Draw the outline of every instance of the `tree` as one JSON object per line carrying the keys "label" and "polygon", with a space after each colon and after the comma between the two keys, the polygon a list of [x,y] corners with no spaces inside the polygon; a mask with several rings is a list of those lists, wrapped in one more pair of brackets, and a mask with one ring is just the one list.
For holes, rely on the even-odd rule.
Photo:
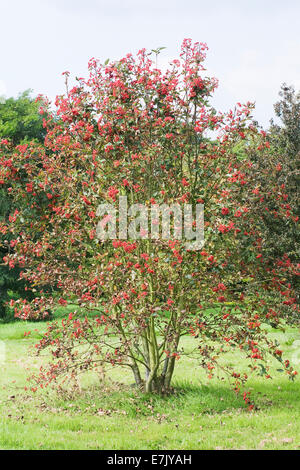
{"label": "tree", "polygon": [[278,124],[272,120],[271,125],[269,130],[271,143],[276,153],[281,156],[283,170],[280,174],[280,180],[285,185],[286,191],[295,202],[297,215],[300,216],[300,208],[299,204],[300,196],[300,119],[300,92],[296,93],[295,89],[291,86],[287,86],[284,82],[278,95],[282,98],[274,105],[275,115],[282,121]]}
{"label": "tree", "polygon": [[40,105],[39,101],[31,97],[31,90],[26,90],[16,98],[11,97],[11,98],[1,100],[0,105],[0,139],[3,138],[11,140],[16,145],[26,141],[36,140],[42,143],[45,137],[46,132],[43,126],[43,118],[39,113],[39,109]]}
{"label": "tree", "polygon": [[[49,117],[47,124],[46,149],[34,144],[21,148],[2,150],[1,177],[11,185],[15,204],[10,225],[1,229],[16,232],[14,242],[15,252],[5,258],[8,265],[22,267],[21,278],[30,283],[41,295],[31,303],[19,301],[13,303],[17,315],[26,319],[45,314],[56,303],[63,305],[70,303],[79,306],[61,323],[54,320],[36,350],[51,348],[54,361],[35,379],[43,385],[55,384],[61,375],[72,377],[78,372],[109,364],[130,367],[137,385],[146,392],[169,391],[176,362],[184,352],[179,342],[183,335],[193,335],[200,365],[211,375],[219,369],[232,378],[237,390],[248,375],[218,362],[219,355],[234,348],[247,354],[252,369],[269,376],[268,366],[256,365],[270,353],[283,363],[284,370],[292,378],[296,375],[288,361],[283,362],[282,353],[264,330],[267,322],[280,328],[286,317],[285,311],[298,312],[293,291],[286,281],[287,273],[297,268],[285,258],[274,261],[265,256],[261,232],[264,197],[258,193],[252,171],[252,162],[235,152],[236,145],[246,137],[258,139],[258,132],[251,120],[251,104],[240,105],[225,115],[217,112],[207,103],[216,86],[214,79],[204,77],[205,44],[184,40],[179,61],[175,59],[165,73],[157,69],[146,50],[140,50],[136,58],[129,54],[119,61],[101,65],[94,59],[89,62],[89,80],[78,79],[78,85],[56,100],[59,122]],[[156,210],[164,205],[168,214],[176,203],[180,207],[188,203],[194,206],[205,204],[205,246],[199,250],[178,236],[148,238],[149,224],[134,211]],[[127,232],[108,239],[98,234],[106,227],[114,230],[114,214],[118,230],[126,212],[132,237],[128,239]],[[127,197],[128,205],[138,204],[134,210],[119,212],[120,196]],[[44,285],[58,286],[59,296],[43,296]],[[108,203],[113,210],[101,219],[99,205]],[[191,239],[192,226],[199,229],[198,221],[190,219],[185,227]],[[278,216],[293,224],[293,215],[281,210]],[[95,315],[83,318],[76,315],[81,307]],[[207,139],[207,131],[215,131],[219,136],[214,142]],[[172,230],[178,229],[178,220],[174,215],[170,223]],[[279,194],[275,186],[269,196],[273,201]],[[264,149],[269,144],[261,134],[261,145]],[[249,402],[249,395],[245,392],[244,399]],[[159,224],[160,216],[152,224]]]}
{"label": "tree", "polygon": [[[287,256],[293,264],[299,262],[300,233],[299,228],[300,207],[299,203],[300,197],[299,191],[300,175],[300,96],[293,88],[283,84],[279,93],[281,100],[274,105],[276,116],[282,121],[276,125],[273,120],[266,135],[269,141],[269,148],[261,148],[258,140],[252,146],[249,141],[244,149],[253,163],[253,177],[264,196],[269,210],[264,210],[264,225],[262,229],[262,235],[265,240],[265,250],[268,250],[268,256],[274,260]],[[299,297],[299,277],[297,269],[289,278],[289,282],[293,285],[295,292]],[[291,224],[286,223],[286,218],[278,217],[279,211],[285,211],[288,216],[292,210],[295,223]],[[268,193],[272,187],[277,187],[278,197],[269,199]]]}
{"label": "tree", "polygon": [[[47,132],[43,126],[43,118],[39,112],[40,102],[30,96],[31,91],[27,90],[21,94],[16,98],[10,98],[1,100],[0,105],[0,140],[7,139],[15,145],[17,145],[34,140],[42,143]],[[10,293],[13,292],[15,296],[31,298],[30,292],[26,290],[26,285],[23,281],[19,281],[19,277],[20,271],[17,267],[10,270],[2,263],[0,266],[0,318],[8,316],[6,305],[11,297]],[[3,185],[0,189],[0,221],[7,220],[11,210],[12,201],[8,191],[9,185]],[[10,240],[9,234],[5,233],[0,238],[0,259],[2,260],[12,249],[9,245]]]}
{"label": "tree", "polygon": [[285,82],[281,87],[279,94],[281,100],[275,103],[274,108],[276,116],[280,119],[281,123],[277,124],[272,119],[270,130],[274,139],[276,136],[280,144],[281,149],[287,153],[294,156],[300,152],[300,93],[295,91],[294,86],[288,86]]}

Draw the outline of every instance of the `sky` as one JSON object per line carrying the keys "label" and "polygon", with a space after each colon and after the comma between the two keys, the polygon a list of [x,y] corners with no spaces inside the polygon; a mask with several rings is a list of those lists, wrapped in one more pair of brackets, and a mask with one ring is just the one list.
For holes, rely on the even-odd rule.
{"label": "sky", "polygon": [[0,95],[15,96],[30,87],[35,95],[41,93],[53,100],[56,95],[64,92],[64,79],[61,74],[68,69],[75,76],[87,77],[87,62],[93,57],[103,60],[109,58],[113,60],[119,59],[129,52],[136,53],[140,48],[154,49],[162,46],[166,48],[158,59],[161,66],[178,56],[181,43],[184,38],[190,38],[194,41],[206,42],[209,48],[206,64],[207,74],[217,77],[220,84],[211,104],[223,112],[233,107],[236,102],[256,101],[255,117],[261,125],[267,126],[273,114],[273,105],[277,100],[280,87],[283,81],[300,89],[300,0],[294,0],[161,0],[25,0],[0,0]]}

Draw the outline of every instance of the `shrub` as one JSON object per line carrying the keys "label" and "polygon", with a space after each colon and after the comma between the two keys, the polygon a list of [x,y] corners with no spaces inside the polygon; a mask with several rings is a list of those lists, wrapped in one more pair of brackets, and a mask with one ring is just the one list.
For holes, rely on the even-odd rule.
{"label": "shrub", "polygon": [[[273,261],[264,253],[265,241],[261,236],[266,203],[271,205],[280,196],[279,189],[275,184],[266,196],[255,183],[251,160],[242,158],[234,150],[241,139],[260,140],[260,149],[268,148],[268,143],[251,122],[251,104],[237,106],[227,114],[217,113],[208,103],[217,84],[216,80],[203,76],[206,45],[184,40],[179,60],[174,60],[165,73],[157,68],[144,48],[134,57],[130,54],[119,61],[100,64],[94,59],[89,62],[89,79],[79,78],[76,86],[69,90],[66,71],[67,94],[56,99],[59,120],[47,118],[46,150],[34,144],[9,151],[2,148],[1,179],[10,181],[16,209],[12,214],[9,229],[19,234],[14,241],[16,251],[5,260],[9,265],[22,267],[21,277],[39,291],[40,297],[30,303],[15,302],[16,314],[23,318],[44,315],[58,301],[60,305],[75,304],[94,313],[94,318],[77,318],[75,309],[66,319],[51,323],[37,350],[51,348],[54,360],[36,379],[43,385],[56,382],[59,378],[107,364],[130,367],[137,385],[147,392],[169,390],[176,362],[181,356],[180,338],[184,335],[193,335],[200,366],[206,369],[210,377],[220,368],[222,374],[228,372],[237,390],[247,378],[246,374],[217,362],[220,354],[235,348],[248,356],[251,369],[269,377],[268,367],[260,365],[269,353],[283,363],[283,368],[292,379],[295,373],[288,361],[284,362],[277,344],[269,339],[265,327],[266,322],[278,327],[288,318],[287,311],[298,312],[294,294],[286,279],[288,273],[298,268],[286,257]],[[99,239],[97,228],[114,225],[107,216],[100,224],[97,209],[104,201],[118,211],[120,196],[127,196],[130,204],[141,204],[149,210],[161,205],[205,204],[205,246],[200,250],[186,248],[186,240],[174,237],[168,239],[147,237],[147,226],[132,213],[128,221],[139,234],[139,239],[127,239],[126,234],[112,239]],[[277,216],[290,224],[294,224],[293,213],[279,209]],[[59,297],[42,295],[46,284],[59,288]],[[214,132],[215,140],[208,138],[209,132]],[[250,402],[249,395],[245,392],[244,401]],[[119,213],[118,228],[123,214]]]}

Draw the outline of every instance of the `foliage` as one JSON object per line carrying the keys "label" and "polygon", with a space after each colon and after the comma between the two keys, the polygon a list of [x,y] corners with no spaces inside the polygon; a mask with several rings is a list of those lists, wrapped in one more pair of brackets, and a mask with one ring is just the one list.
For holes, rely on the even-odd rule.
{"label": "foliage", "polygon": [[275,123],[272,119],[270,131],[274,140],[277,139],[277,147],[281,147],[284,152],[293,157],[297,156],[300,151],[300,93],[295,91],[295,89],[291,86],[287,86],[284,82],[279,93],[281,100],[274,104],[275,115],[280,119],[281,123]]}
{"label": "foliage", "polygon": [[0,102],[0,139],[3,138],[11,140],[16,145],[25,141],[36,140],[40,142],[43,142],[46,133],[43,124],[43,117],[38,113],[40,105],[39,102],[31,97],[31,90],[26,90],[16,98],[11,97]]}
{"label": "foliage", "polygon": [[[7,306],[8,302],[13,298],[21,297],[30,299],[31,297],[30,292],[26,292],[26,283],[19,280],[20,270],[17,266],[11,269],[2,261],[12,250],[9,244],[11,240],[10,233],[3,233],[2,231],[0,239],[0,257],[1,261],[0,268],[0,319],[7,321],[11,321],[12,317]],[[10,212],[10,201],[5,188],[0,188],[0,222],[3,222],[8,216]]]}
{"label": "foliage", "polygon": [[[262,150],[257,141],[252,145],[245,146],[244,150],[249,153],[253,164],[253,177],[256,181],[259,193],[264,195],[266,206],[264,213],[264,225],[262,232],[268,254],[275,261],[279,258],[285,257],[295,264],[300,260],[300,234],[299,227],[300,207],[299,203],[300,199],[300,116],[300,93],[296,94],[293,88],[284,84],[281,89],[280,95],[282,99],[274,105],[277,117],[281,119],[281,124],[272,123],[267,135],[271,147]],[[289,280],[298,296],[300,292],[299,273],[297,269],[290,273]],[[287,223],[287,219],[279,216],[280,211],[285,211],[288,219],[293,216],[295,223]],[[277,190],[278,197],[270,199],[269,192]]]}
{"label": "foliage", "polygon": [[[30,90],[26,90],[17,99],[11,98],[7,99],[0,102],[0,139],[8,139],[15,145],[23,143],[27,141],[35,140],[42,143],[44,139],[46,132],[43,126],[43,119],[39,112],[40,102],[30,97]],[[26,286],[24,282],[19,280],[19,275],[20,271],[17,267],[10,270],[1,262],[0,269],[0,318],[11,318],[6,308],[6,304],[12,296],[16,297],[20,296],[28,299],[32,298],[30,292],[25,290]],[[11,210],[12,201],[9,192],[9,185],[3,185],[0,189],[0,221],[7,220]],[[0,260],[13,248],[9,249],[7,243],[11,242],[9,233],[0,237]]]}
{"label": "foliage", "polygon": [[[281,100],[275,103],[274,107],[276,115],[280,120],[280,125],[271,121],[271,126],[269,131],[272,145],[277,154],[280,155],[283,163],[283,170],[279,176],[280,182],[285,185],[285,190],[289,196],[295,203],[296,214],[300,217],[300,163],[300,92],[296,93],[295,89],[291,86],[283,84],[279,93]],[[299,245],[299,239],[294,241]]]}
{"label": "foliage", "polygon": [[[147,392],[169,390],[176,362],[186,351],[180,347],[181,336],[190,335],[196,340],[194,353],[211,378],[217,370],[230,376],[237,391],[248,376],[218,359],[226,351],[236,349],[245,353],[251,369],[270,378],[268,366],[261,363],[270,353],[282,363],[282,368],[292,379],[296,373],[287,360],[283,361],[277,342],[268,337],[264,324],[269,323],[279,328],[288,317],[287,310],[291,311],[294,319],[299,314],[294,293],[288,282],[288,274],[298,269],[285,255],[275,261],[269,257],[263,236],[265,209],[277,203],[281,190],[273,179],[270,189],[261,194],[255,180],[252,160],[240,158],[235,146],[243,139],[260,140],[259,150],[264,151],[270,144],[257,130],[251,120],[251,104],[239,105],[226,114],[217,113],[208,103],[217,81],[203,76],[206,45],[184,40],[179,60],[174,60],[166,72],[159,71],[145,50],[139,51],[136,58],[129,54],[119,61],[102,65],[92,58],[89,64],[89,79],[77,79],[79,84],[55,100],[60,121],[47,118],[46,149],[34,143],[13,148],[3,143],[1,162],[1,179],[10,183],[15,204],[9,225],[2,226],[2,232],[12,230],[17,235],[13,241],[15,252],[6,257],[6,264],[22,268],[21,278],[26,280],[39,295],[33,302],[11,302],[20,318],[44,317],[57,301],[56,296],[44,296],[45,285],[57,286],[60,292],[59,305],[74,304],[94,312],[95,318],[78,318],[76,309],[65,319],[50,324],[46,334],[37,346],[37,352],[50,347],[54,359],[48,369],[42,369],[36,381],[44,386],[106,364],[128,367],[132,370],[137,386]],[[148,208],[164,204],[204,203],[205,209],[205,247],[200,251],[186,250],[184,240],[149,239],[140,228],[140,240],[119,239],[102,241],[96,237],[98,205],[106,201],[118,208],[119,195],[127,195],[130,203],[146,204]],[[295,224],[293,212],[278,207],[278,217],[288,224]],[[215,131],[219,136],[213,143],[206,138],[207,131]],[[252,407],[248,392],[244,392],[244,401]],[[132,215],[130,222],[137,223]]]}

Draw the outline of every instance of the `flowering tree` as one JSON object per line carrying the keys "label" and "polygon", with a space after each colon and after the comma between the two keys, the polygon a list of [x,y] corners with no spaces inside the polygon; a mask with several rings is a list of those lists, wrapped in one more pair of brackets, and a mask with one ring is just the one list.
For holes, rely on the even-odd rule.
{"label": "flowering tree", "polygon": [[[19,301],[11,303],[20,319],[43,317],[57,304],[74,304],[74,310],[63,322],[53,321],[37,347],[38,352],[48,347],[52,350],[53,362],[35,379],[43,385],[56,382],[60,378],[107,364],[128,367],[132,370],[137,386],[147,392],[169,390],[176,362],[185,351],[181,349],[180,340],[183,335],[193,335],[200,365],[212,376],[219,369],[230,374],[237,390],[248,375],[218,363],[218,355],[234,348],[245,353],[253,369],[269,377],[268,366],[258,366],[269,352],[281,361],[290,377],[296,375],[288,361],[283,362],[278,345],[269,339],[265,329],[267,323],[280,327],[291,311],[294,319],[299,311],[287,276],[298,268],[285,257],[272,263],[264,253],[265,240],[261,236],[266,206],[277,204],[282,194],[275,184],[267,194],[262,194],[253,177],[252,162],[235,151],[236,143],[247,138],[249,142],[260,140],[260,149],[268,148],[268,143],[251,122],[251,105],[238,105],[227,114],[218,113],[207,103],[217,84],[216,80],[204,76],[205,44],[184,40],[179,60],[174,60],[166,72],[160,71],[145,50],[139,51],[136,58],[129,54],[118,62],[100,64],[93,58],[89,64],[89,79],[79,78],[76,86],[69,90],[66,71],[67,94],[56,99],[58,119],[46,117],[44,124],[47,129],[45,149],[35,144],[10,148],[8,143],[1,143],[1,181],[10,181],[16,207],[10,218],[11,225],[2,225],[1,231],[12,231],[18,234],[13,242],[15,252],[4,259],[12,267],[18,264],[22,269],[21,275],[40,295],[30,303]],[[97,207],[105,202],[115,208],[117,226],[125,215],[118,211],[121,197],[126,197],[130,204],[140,204],[144,208],[171,207],[175,204],[205,204],[205,244],[201,250],[186,249],[186,240],[179,237],[151,237],[142,219],[129,212],[128,224],[133,224],[139,236],[129,240],[124,230],[112,239],[99,239],[96,229],[112,222],[108,214],[101,221]],[[279,207],[276,215],[288,224],[295,224],[293,213]],[[45,294],[44,289],[50,285],[56,288],[54,295]],[[77,314],[81,308],[92,313],[84,318]],[[176,229],[175,216],[170,227]],[[42,105],[40,113],[47,112]]]}

